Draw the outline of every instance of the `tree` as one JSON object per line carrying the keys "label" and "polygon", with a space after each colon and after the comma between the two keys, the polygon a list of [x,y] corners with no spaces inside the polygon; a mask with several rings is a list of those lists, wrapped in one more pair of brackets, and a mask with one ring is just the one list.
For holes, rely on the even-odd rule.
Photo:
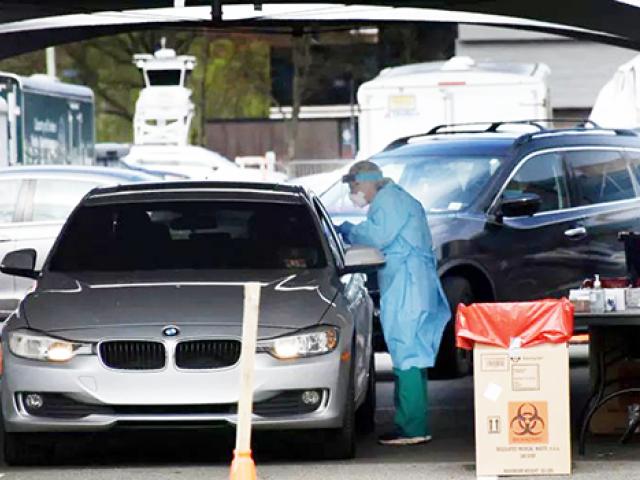
{"label": "tree", "polygon": [[[192,131],[192,139],[198,143],[205,143],[205,122],[210,118],[266,117],[271,104],[269,67],[269,48],[267,43],[254,36],[243,36],[235,35],[223,37],[197,31],[173,31],[148,30],[99,38],[56,47],[58,70],[61,80],[86,85],[94,91],[96,107],[96,128],[98,141],[128,142],[132,141],[132,122],[135,110],[135,103],[143,84],[141,73],[133,63],[133,55],[139,53],[153,53],[160,45],[161,37],[167,37],[166,47],[175,49],[178,54],[191,54],[196,56],[198,62],[190,85],[193,90],[192,98],[197,107],[195,127]],[[0,70],[26,75],[45,72],[45,57],[44,50],[1,61]]]}
{"label": "tree", "polygon": [[193,44],[190,53],[198,57],[198,65],[193,74],[194,99],[197,99],[198,110],[196,123],[198,128],[197,137],[201,144],[205,143],[205,130],[206,120],[219,119],[267,117],[272,101],[270,91],[270,56],[268,43],[256,36],[246,35],[221,36],[215,34],[201,35]]}
{"label": "tree", "polygon": [[[63,81],[88,85],[95,92],[98,141],[130,142],[132,138],[132,121],[137,97],[143,84],[140,72],[132,63],[133,55],[139,53],[153,53],[159,46],[161,37],[167,37],[167,46],[180,54],[193,54],[198,62],[192,76],[191,85],[196,111],[192,139],[196,143],[206,144],[206,121],[212,119],[267,118],[271,106],[291,105],[291,113],[286,116],[287,152],[290,160],[296,157],[300,110],[304,104],[348,103],[361,83],[373,77],[384,67],[415,62],[449,58],[454,52],[456,27],[448,24],[404,24],[379,26],[377,35],[360,35],[356,27],[302,29],[298,26],[291,36],[260,36],[256,34],[220,33],[204,30],[147,30],[104,37],[57,47],[58,71]],[[24,75],[45,72],[45,53],[41,51],[1,61],[0,69]]]}
{"label": "tree", "polygon": [[378,60],[381,68],[405,64],[448,59],[455,54],[455,41],[457,34],[457,28],[455,24],[439,23],[410,23],[406,24],[391,24],[380,26]]}
{"label": "tree", "polygon": [[143,84],[140,72],[131,61],[136,53],[152,53],[159,47],[161,38],[166,36],[168,45],[179,53],[183,53],[189,50],[196,37],[196,33],[184,32],[141,31],[100,38],[84,42],[69,44],[62,47],[63,55],[67,56],[70,64],[77,72],[76,81],[90,87],[94,92],[96,99],[98,141],[132,141],[132,124],[136,101]]}
{"label": "tree", "polygon": [[311,46],[311,35],[303,33],[293,36],[291,49],[292,53],[293,79],[292,77],[292,101],[291,116],[288,122],[287,134],[288,152],[288,158],[291,160],[296,158],[298,142],[297,140],[300,111],[306,94],[309,71],[312,63]]}

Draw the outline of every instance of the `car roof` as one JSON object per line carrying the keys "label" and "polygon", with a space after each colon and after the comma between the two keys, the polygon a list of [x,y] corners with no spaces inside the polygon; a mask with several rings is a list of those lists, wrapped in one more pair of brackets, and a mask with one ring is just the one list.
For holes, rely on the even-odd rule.
{"label": "car roof", "polygon": [[500,156],[509,157],[516,152],[523,154],[549,148],[592,145],[597,146],[608,146],[622,148],[640,148],[640,137],[636,132],[629,130],[619,130],[595,128],[568,128],[564,129],[553,129],[527,133],[517,132],[454,132],[419,135],[397,140],[380,153],[375,155],[372,159],[383,161],[387,158],[432,155],[461,155],[484,156]]}
{"label": "car roof", "polygon": [[376,160],[400,156],[419,156],[427,154],[434,155],[474,155],[481,156],[485,155],[498,156],[506,155],[513,148],[515,141],[520,135],[516,134],[511,135],[499,134],[478,134],[470,135],[461,133],[457,134],[438,135],[427,137],[422,137],[404,145],[378,153],[372,158]]}
{"label": "car roof", "polygon": [[304,188],[294,185],[244,182],[190,181],[175,181],[173,182],[154,182],[95,188],[88,194],[83,203],[87,205],[98,205],[137,202],[206,200],[257,201],[304,204],[310,200]]}
{"label": "car roof", "polygon": [[140,171],[125,169],[94,166],[58,165],[32,165],[30,166],[16,166],[0,169],[0,177],[15,176],[27,176],[32,175],[58,177],[86,177],[101,178],[105,180],[116,180],[128,182],[153,181],[159,178]]}

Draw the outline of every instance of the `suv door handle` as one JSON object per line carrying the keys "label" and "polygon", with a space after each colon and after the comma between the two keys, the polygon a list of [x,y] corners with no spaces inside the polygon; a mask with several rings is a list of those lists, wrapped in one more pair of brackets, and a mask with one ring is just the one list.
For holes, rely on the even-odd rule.
{"label": "suv door handle", "polygon": [[574,239],[586,236],[587,235],[587,231],[585,227],[581,226],[580,227],[576,227],[572,228],[569,229],[564,232],[564,235],[570,238]]}
{"label": "suv door handle", "polygon": [[0,238],[0,243],[4,243],[12,241],[11,239],[5,238]]}

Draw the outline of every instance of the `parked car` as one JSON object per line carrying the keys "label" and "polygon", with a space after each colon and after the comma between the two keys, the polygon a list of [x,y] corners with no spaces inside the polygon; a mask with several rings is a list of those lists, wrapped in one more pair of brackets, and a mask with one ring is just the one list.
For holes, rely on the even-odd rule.
{"label": "parked car", "polygon": [[126,156],[120,160],[125,168],[139,169],[156,173],[164,173],[168,180],[182,180],[174,176],[180,176],[195,180],[280,183],[286,181],[286,175],[279,172],[264,169],[244,168],[218,153],[199,146],[191,145],[134,145]]}
{"label": "parked car", "polygon": [[[0,169],[0,258],[10,251],[25,248],[34,248],[38,253],[39,261],[35,268],[40,268],[69,213],[89,190],[97,186],[157,180],[156,177],[132,171],[97,167],[69,166],[29,166]],[[0,274],[0,320],[4,319],[9,313],[15,309],[19,301],[33,285],[33,281],[29,279],[22,279]]]}
{"label": "parked car", "polygon": [[362,246],[344,250],[321,203],[299,187],[205,182],[170,182],[93,189],[68,220],[41,271],[36,271],[36,252],[28,248],[6,255],[0,268],[6,273],[39,280],[6,323],[2,336],[4,359],[2,398],[5,458],[11,465],[43,460],[51,446],[38,432],[97,431],[120,427],[194,427],[236,423],[244,282],[257,281],[263,283],[255,374],[254,428],[314,430],[324,437],[323,452],[334,459],[354,456],[356,420],[364,429],[372,428],[375,409],[375,378],[371,343],[373,303],[367,292],[364,273],[385,263],[380,251]]}
{"label": "parked car", "polygon": [[109,167],[121,167],[121,158],[129,153],[131,145],[127,143],[120,143],[107,142],[103,143],[95,143],[96,163],[97,165]]}
{"label": "parked car", "polygon": [[[519,301],[561,296],[595,273],[605,276],[624,276],[626,272],[623,247],[616,238],[620,230],[640,230],[640,137],[633,131],[601,129],[595,126],[550,130],[541,121],[443,127],[437,127],[427,134],[400,139],[371,159],[380,165],[386,176],[396,181],[422,202],[428,214],[442,281],[452,307],[474,301]],[[362,221],[367,211],[355,207],[348,199],[347,185],[338,182],[321,197],[335,223]],[[436,368],[436,374],[450,376],[466,373],[469,368],[469,357],[455,348],[454,325],[451,321],[442,342]],[[522,126],[529,126],[531,130],[523,134]]]}

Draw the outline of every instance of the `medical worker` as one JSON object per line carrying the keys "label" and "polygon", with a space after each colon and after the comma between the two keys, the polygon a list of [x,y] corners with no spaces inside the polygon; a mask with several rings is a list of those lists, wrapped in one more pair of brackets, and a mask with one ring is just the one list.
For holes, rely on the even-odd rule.
{"label": "medical worker", "polygon": [[372,162],[365,161],[354,164],[342,181],[349,184],[351,201],[359,207],[369,206],[366,221],[357,225],[346,222],[336,228],[347,242],[375,247],[383,252],[387,264],[377,273],[381,296],[381,320],[384,336],[392,359],[395,382],[395,431],[379,438],[379,443],[386,445],[415,445],[429,442],[431,438],[428,414],[427,381],[427,368],[434,365],[444,328],[450,318],[450,309],[437,274],[431,236],[425,212],[421,204],[402,188],[389,179],[384,178],[380,168]]}

